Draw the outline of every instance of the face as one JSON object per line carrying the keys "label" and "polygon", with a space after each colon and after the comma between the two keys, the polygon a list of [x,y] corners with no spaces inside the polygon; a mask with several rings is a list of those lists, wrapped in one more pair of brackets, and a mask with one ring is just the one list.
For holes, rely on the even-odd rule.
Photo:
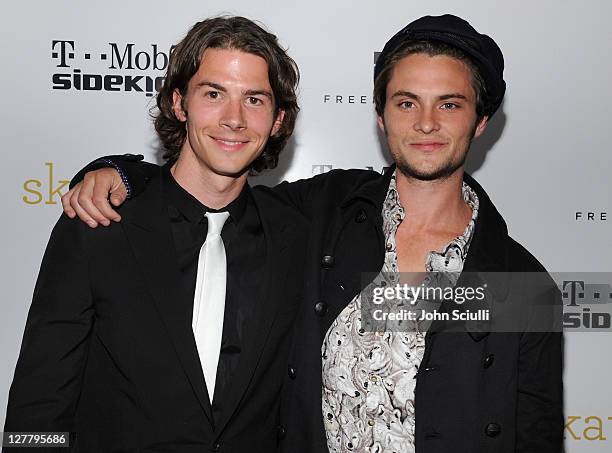
{"label": "face", "polygon": [[256,55],[232,49],[207,49],[203,54],[198,71],[189,81],[187,92],[184,99],[176,89],[173,98],[174,112],[178,119],[186,123],[187,137],[179,155],[179,160],[195,161],[205,173],[234,177],[245,175],[251,163],[261,154],[269,137],[277,132],[281,125],[284,113],[280,111],[275,115],[274,98],[268,77],[268,65],[264,59]]}
{"label": "face", "polygon": [[476,124],[476,99],[475,92],[471,84],[472,72],[462,61],[446,56],[429,56],[425,54],[412,54],[400,60],[393,69],[386,91],[386,103],[383,117],[378,117],[378,124],[386,135],[390,151],[400,171],[408,177],[423,180],[435,180],[448,177],[462,167],[472,139],[481,135],[486,126],[486,117]]}

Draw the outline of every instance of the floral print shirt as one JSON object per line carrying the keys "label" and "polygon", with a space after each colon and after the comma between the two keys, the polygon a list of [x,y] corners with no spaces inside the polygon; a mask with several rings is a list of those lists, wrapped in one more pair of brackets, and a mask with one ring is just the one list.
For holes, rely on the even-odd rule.
{"label": "floral print shirt", "polygon": [[[349,303],[332,324],[326,334],[322,347],[323,388],[322,393],[322,408],[329,452],[406,453],[414,452],[414,395],[417,373],[425,348],[425,330],[401,331],[366,332],[361,323],[361,292]],[[441,252],[429,252],[426,261],[426,272],[450,272],[459,274],[462,270],[478,214],[478,199],[474,191],[464,182],[462,188],[463,198],[472,210],[472,217],[463,234],[449,242]],[[397,261],[395,234],[405,215],[398,196],[395,176],[393,174],[383,206],[383,228],[386,250],[382,273],[393,276],[399,272]]]}

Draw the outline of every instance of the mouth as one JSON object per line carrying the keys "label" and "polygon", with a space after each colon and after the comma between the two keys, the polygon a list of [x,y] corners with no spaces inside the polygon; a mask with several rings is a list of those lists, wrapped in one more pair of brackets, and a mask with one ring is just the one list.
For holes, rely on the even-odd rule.
{"label": "mouth", "polygon": [[211,136],[211,139],[222,149],[226,151],[238,151],[245,147],[249,142],[248,140],[243,140],[229,139],[214,137]]}
{"label": "mouth", "polygon": [[430,152],[439,150],[447,144],[443,142],[433,141],[421,141],[417,142],[409,143],[412,147],[424,152]]}

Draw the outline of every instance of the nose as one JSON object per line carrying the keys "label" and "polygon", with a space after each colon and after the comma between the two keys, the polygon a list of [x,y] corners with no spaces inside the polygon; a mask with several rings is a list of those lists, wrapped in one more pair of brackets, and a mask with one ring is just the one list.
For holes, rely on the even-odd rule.
{"label": "nose", "polygon": [[229,128],[233,130],[240,130],[246,128],[246,122],[244,114],[243,105],[241,100],[230,100],[226,104],[221,116],[220,121],[221,126]]}
{"label": "nose", "polygon": [[427,134],[434,132],[439,130],[439,125],[436,113],[434,107],[426,107],[419,110],[418,115],[414,124],[414,128],[418,131]]}

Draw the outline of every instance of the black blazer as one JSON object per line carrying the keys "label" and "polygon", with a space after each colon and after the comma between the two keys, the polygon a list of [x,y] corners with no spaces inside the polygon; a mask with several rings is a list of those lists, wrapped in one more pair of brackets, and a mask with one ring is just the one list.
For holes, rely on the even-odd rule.
{"label": "black blazer", "polygon": [[[562,334],[554,331],[558,326],[551,325],[548,333],[498,333],[483,331],[446,332],[444,324],[434,323],[427,333],[425,352],[417,378],[415,394],[416,453],[454,452],[459,453],[561,453],[563,439]],[[283,183],[271,190],[306,216],[310,223],[307,251],[304,266],[304,300],[295,322],[293,341],[281,399],[281,451],[288,453],[327,453],[327,449],[322,410],[321,349],[323,338],[335,318],[365,285],[361,278],[362,272],[378,272],[382,267],[385,253],[381,211],[394,166],[383,175],[364,170],[334,170],[316,177],[291,183]],[[505,222],[481,186],[466,173],[465,179],[479,197],[479,215],[463,272],[498,272],[502,277],[490,288],[496,301],[519,300],[526,308],[537,304],[559,307],[561,303],[559,292],[541,264],[527,251],[509,236]],[[142,156],[108,156],[123,166],[137,193],[143,190],[153,166],[136,163]],[[542,273],[544,292],[529,292],[520,280],[520,272]],[[86,171],[106,164],[90,164],[72,180],[77,182]]]}
{"label": "black blazer", "polygon": [[283,433],[279,425],[279,397],[286,372],[290,330],[301,298],[305,237],[305,220],[267,189],[253,190],[253,196],[262,222],[267,251],[262,300],[252,300],[257,307],[245,333],[246,349],[242,352],[235,379],[221,398],[222,414],[214,420],[191,327],[192,303],[183,291],[158,169],[154,169],[146,192],[120,209],[124,221],[106,228],[90,229],[81,222],[62,216],[53,230],[42,264],[9,397],[5,431],[65,431],[77,433],[71,451],[88,453],[135,452],[196,452],[209,451],[246,452],[274,452]]}
{"label": "black blazer", "polygon": [[[564,423],[562,408],[562,335],[560,331],[560,293],[540,263],[508,235],[506,224],[481,186],[466,173],[465,180],[477,193],[479,200],[479,215],[463,272],[501,273],[489,290],[496,301],[513,300],[523,304],[521,309],[539,304],[555,307],[551,312],[558,316],[542,321],[549,324],[550,331],[541,333],[497,333],[467,328],[459,332],[449,332],[443,322],[435,322],[427,332],[424,357],[418,373],[415,394],[415,444],[417,453],[453,452],[458,453],[561,453]],[[274,189],[309,218],[311,224],[306,263],[304,304],[297,319],[295,340],[290,357],[288,377],[284,388],[281,419],[287,430],[282,452],[290,453],[326,453],[327,449],[321,406],[321,344],[332,322],[368,281],[361,278],[363,272],[380,272],[385,254],[382,226],[382,207],[394,167],[383,174],[359,170],[334,170],[314,178],[279,185]],[[538,292],[530,292],[520,279],[523,272],[539,273]]]}

